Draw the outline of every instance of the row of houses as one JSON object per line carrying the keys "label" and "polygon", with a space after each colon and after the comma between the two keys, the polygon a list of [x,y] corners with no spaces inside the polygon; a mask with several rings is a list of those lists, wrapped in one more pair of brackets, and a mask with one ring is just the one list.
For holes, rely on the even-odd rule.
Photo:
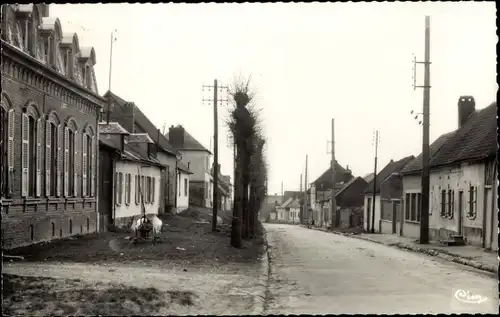
{"label": "row of houses", "polygon": [[[101,96],[98,92],[95,73],[96,55],[94,48],[80,46],[77,33],[63,33],[59,19],[49,15],[49,4],[7,4],[1,6],[2,85],[0,116],[0,207],[2,218],[2,248],[7,249],[62,237],[108,230],[108,228],[126,226],[144,210],[146,214],[178,213],[191,205],[211,207],[214,188],[210,152],[180,125],[170,127],[167,133],[161,132],[133,102],[127,101],[110,91]],[[219,175],[218,194],[220,209],[230,209],[231,181],[229,176]]]}
{"label": "row of houses", "polygon": [[[496,118],[497,102],[477,111],[474,98],[470,96],[461,96],[458,101],[458,128],[437,138],[429,147],[430,184],[430,199],[429,214],[430,239],[456,245],[470,244],[498,251],[498,196]],[[349,169],[336,164],[336,173],[335,196],[337,208],[340,212],[340,228],[361,226],[366,230],[403,236],[417,239],[420,235],[422,155],[416,157],[412,155],[396,160],[392,160],[378,172],[375,178],[373,174],[362,177],[354,177]],[[304,220],[319,226],[331,226],[332,169],[330,168],[311,184],[307,191],[307,206],[303,206],[304,193],[300,192],[296,197],[299,209],[307,212]],[[273,221],[291,223],[289,201],[282,196],[268,196],[267,207],[269,214],[268,220]]]}
{"label": "row of houses", "polygon": [[[464,243],[470,244],[498,251],[498,202],[497,191],[498,186],[496,122],[497,102],[477,111],[473,96],[461,96],[458,101],[458,128],[437,138],[430,146],[429,152],[430,180],[429,219],[430,239],[458,245]],[[373,213],[373,199],[375,195],[374,232],[391,233],[417,239],[420,235],[421,191],[421,178],[422,158],[420,154],[417,158],[409,157],[390,163],[378,173],[374,196],[372,185],[366,192],[364,214],[365,228],[371,228],[370,218]]]}

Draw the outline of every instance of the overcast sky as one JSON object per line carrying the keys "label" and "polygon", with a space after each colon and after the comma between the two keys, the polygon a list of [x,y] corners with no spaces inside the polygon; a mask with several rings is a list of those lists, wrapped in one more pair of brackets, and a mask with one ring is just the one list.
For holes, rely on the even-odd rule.
{"label": "overcast sky", "polygon": [[[286,190],[298,190],[300,176],[305,170],[305,159],[308,154],[308,179],[311,183],[329,167],[330,157],[327,153],[327,143],[331,134],[331,119],[335,117],[335,148],[337,160],[344,168],[347,164],[357,177],[373,172],[374,149],[372,142],[374,129],[380,129],[379,170],[391,160],[421,153],[421,128],[410,114],[411,110],[422,111],[422,89],[412,89],[412,52],[422,61],[424,57],[424,15],[431,15],[431,72],[430,131],[431,141],[457,127],[457,102],[460,95],[473,95],[476,100],[476,108],[484,108],[496,99],[496,11],[494,2],[472,3],[452,3],[404,3],[256,4],[115,4],[51,5],[51,15],[60,18],[64,32],[77,32],[81,46],[94,46],[97,58],[96,71],[100,95],[108,90],[111,30],[118,29],[113,53],[112,91],[130,101],[134,101],[157,127],[181,124],[197,139],[209,149],[213,132],[213,109],[211,104],[203,102],[202,84],[212,84],[216,77],[223,85],[231,85],[235,75],[252,76],[252,87],[257,94],[256,106],[261,109],[267,144],[267,155],[270,167],[269,193],[280,193],[282,181]],[[227,145],[227,105],[219,109],[220,157],[222,173],[232,175],[232,151]],[[417,85],[423,85],[423,66],[418,66]]]}

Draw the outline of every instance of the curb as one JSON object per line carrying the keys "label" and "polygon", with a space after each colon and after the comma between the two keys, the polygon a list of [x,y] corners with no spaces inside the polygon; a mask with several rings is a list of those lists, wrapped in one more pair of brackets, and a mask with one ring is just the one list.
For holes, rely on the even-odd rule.
{"label": "curb", "polygon": [[264,232],[264,246],[265,250],[263,255],[260,260],[261,262],[260,273],[258,279],[258,285],[260,289],[257,294],[254,298],[254,307],[252,313],[254,315],[265,315],[268,286],[269,274],[269,249],[267,241],[267,234],[263,228]]}
{"label": "curb", "polygon": [[467,259],[462,257],[458,255],[454,255],[440,252],[435,249],[429,249],[411,245],[399,242],[388,244],[372,239],[365,237],[353,235],[348,235],[340,233],[335,234],[339,234],[357,239],[371,242],[384,245],[391,247],[398,248],[398,249],[420,253],[436,257],[452,262],[458,263],[467,266],[472,267],[476,269],[488,272],[498,274],[498,266],[491,265],[485,264],[472,260]]}

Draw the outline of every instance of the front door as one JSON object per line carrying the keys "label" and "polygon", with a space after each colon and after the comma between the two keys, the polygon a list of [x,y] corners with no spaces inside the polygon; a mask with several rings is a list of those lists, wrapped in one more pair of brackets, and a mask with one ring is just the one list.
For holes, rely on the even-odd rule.
{"label": "front door", "polygon": [[458,225],[457,232],[458,230],[458,235],[461,236],[463,235],[463,215],[464,211],[463,206],[463,191],[459,191],[458,194]]}
{"label": "front door", "polygon": [[400,220],[398,214],[399,216],[399,208],[400,202],[398,201],[393,201],[392,206],[392,233],[395,234],[396,234],[397,230],[397,224],[399,221]]}

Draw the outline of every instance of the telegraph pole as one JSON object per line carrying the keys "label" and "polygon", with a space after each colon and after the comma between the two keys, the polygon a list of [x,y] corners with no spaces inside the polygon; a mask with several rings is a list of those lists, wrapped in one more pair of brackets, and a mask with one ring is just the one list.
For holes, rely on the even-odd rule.
{"label": "telegraph pole", "polygon": [[331,158],[332,180],[332,186],[331,207],[330,224],[330,228],[332,232],[334,229],[334,225],[333,220],[335,215],[335,227],[337,227],[339,222],[340,222],[340,216],[337,211],[335,195],[336,173],[335,147],[334,121],[332,117],[331,124]]}
{"label": "telegraph pole", "polygon": [[227,89],[227,87],[222,86],[218,86],[217,79],[214,79],[214,83],[213,86],[203,86],[203,88],[213,89],[213,99],[204,99],[204,101],[213,101],[214,121],[214,152],[213,175],[214,182],[213,199],[213,204],[212,227],[212,231],[216,232],[217,228],[217,223],[218,201],[218,176],[219,172],[218,157],[218,114],[217,110],[219,102],[227,102],[227,99],[222,99],[222,100],[218,98],[218,89]]}
{"label": "telegraph pole", "polygon": [[[112,64],[113,48],[113,44],[116,40],[115,33],[118,31],[115,29],[111,32],[110,47],[110,62],[108,78],[108,91],[111,92],[112,70]],[[109,124],[111,111],[111,98],[108,98],[108,110],[106,116],[106,120],[107,124]]]}
{"label": "telegraph pole", "polygon": [[[308,164],[308,155],[306,155],[306,163],[305,170],[304,189],[304,207],[305,213],[309,219],[308,201],[307,192],[307,182]],[[314,215],[312,215],[312,219],[314,220]]]}
{"label": "telegraph pole", "polygon": [[377,166],[378,151],[379,135],[379,131],[377,130],[376,129],[374,138],[375,136],[374,142],[375,148],[374,169],[373,187],[372,206],[371,228],[371,233],[374,233],[375,213],[375,208],[376,204],[375,202],[376,198],[376,194]]}
{"label": "telegraph pole", "polygon": [[[422,139],[422,161],[421,184],[421,206],[420,229],[420,244],[429,244],[429,186],[430,188],[429,179],[429,129],[430,99],[430,47],[430,16],[425,16],[425,60],[417,62],[414,57],[414,68],[413,85],[414,89],[419,88],[423,88],[423,101],[422,124],[423,128]],[[424,64],[424,86],[416,86],[416,64]]]}
{"label": "telegraph pole", "polygon": [[[300,221],[302,224],[304,216],[303,207],[304,203],[302,199],[300,205]],[[303,176],[304,175],[300,174],[300,181],[299,190],[302,194],[303,191],[302,189],[303,181]]]}

